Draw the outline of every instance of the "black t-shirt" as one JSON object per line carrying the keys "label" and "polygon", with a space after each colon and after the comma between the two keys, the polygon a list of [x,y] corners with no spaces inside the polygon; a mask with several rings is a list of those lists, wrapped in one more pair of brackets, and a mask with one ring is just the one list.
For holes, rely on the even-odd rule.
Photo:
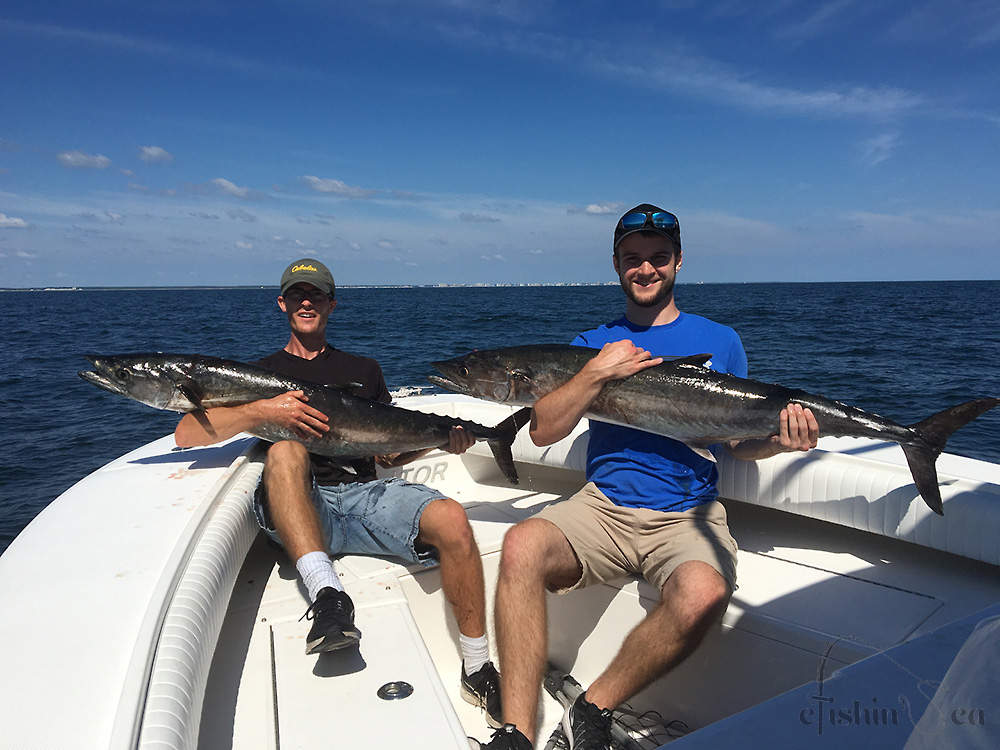
{"label": "black t-shirt", "polygon": [[[312,360],[293,355],[282,349],[255,362],[259,366],[277,373],[318,385],[342,385],[348,383],[361,383],[361,388],[351,388],[351,394],[388,404],[391,400],[380,365],[373,359],[354,355],[338,350],[327,344],[326,348]],[[313,474],[318,484],[325,485],[369,481],[375,478],[375,465],[373,457],[354,460],[337,459],[310,453]]]}

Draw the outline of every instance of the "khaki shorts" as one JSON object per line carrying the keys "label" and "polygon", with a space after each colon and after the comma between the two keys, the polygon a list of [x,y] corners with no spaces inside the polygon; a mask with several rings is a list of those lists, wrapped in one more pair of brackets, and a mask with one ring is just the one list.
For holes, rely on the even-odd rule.
{"label": "khaki shorts", "polygon": [[535,516],[554,523],[567,538],[582,567],[581,577],[574,585],[558,592],[562,593],[633,574],[640,574],[659,591],[676,568],[685,562],[693,560],[705,562],[721,574],[734,592],[736,588],[736,564],[737,544],[729,532],[725,507],[718,501],[709,502],[683,512],[668,512],[619,506],[610,501],[592,482],[588,482],[580,491],[565,501],[546,507]]}

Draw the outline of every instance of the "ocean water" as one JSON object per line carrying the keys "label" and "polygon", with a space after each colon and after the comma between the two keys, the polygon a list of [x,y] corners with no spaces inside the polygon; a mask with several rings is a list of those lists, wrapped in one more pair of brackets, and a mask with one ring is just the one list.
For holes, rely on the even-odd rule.
{"label": "ocean water", "polygon": [[[287,323],[275,304],[275,289],[3,292],[0,304],[0,552],[55,497],[90,472],[131,449],[172,431],[179,415],[158,411],[96,389],[75,374],[88,366],[82,354],[158,351],[206,354],[247,361],[282,347],[287,340]],[[680,308],[730,325],[740,333],[749,357],[751,377],[810,390],[909,424],[969,398],[1000,395],[1000,281],[940,282],[680,285],[676,291]],[[567,287],[341,289],[327,336],[337,348],[378,358],[391,389],[429,385],[430,361],[476,349],[527,343],[568,342],[576,332],[621,316],[623,295],[617,286]],[[1000,462],[1000,409],[996,409],[957,432],[948,444],[948,452]]]}

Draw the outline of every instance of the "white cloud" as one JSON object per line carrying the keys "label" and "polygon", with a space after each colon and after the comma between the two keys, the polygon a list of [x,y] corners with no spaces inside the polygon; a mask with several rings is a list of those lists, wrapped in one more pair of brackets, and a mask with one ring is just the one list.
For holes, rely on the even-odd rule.
{"label": "white cloud", "polygon": [[249,242],[241,241],[236,241],[235,244],[236,247],[242,249],[253,249],[253,244]]}
{"label": "white cloud", "polygon": [[106,218],[108,222],[115,224],[124,224],[124,218],[121,214],[108,210],[104,212]]}
{"label": "white cloud", "polygon": [[832,25],[837,25],[850,22],[839,17],[846,10],[855,4],[855,0],[836,0],[824,3],[814,10],[808,17],[801,21],[793,23],[778,29],[776,33],[777,37],[801,41],[818,36],[827,32]]}
{"label": "white cloud", "polygon": [[392,200],[415,202],[419,202],[427,200],[427,196],[409,191],[395,190],[391,190],[387,192],[385,197]]}
{"label": "white cloud", "polygon": [[340,180],[328,178],[322,178],[310,175],[307,175],[300,178],[314,190],[318,192],[329,193],[352,198],[365,198],[373,196],[376,191],[355,186],[348,185]]}
{"label": "white cloud", "polygon": [[99,154],[90,155],[77,150],[59,153],[57,157],[62,165],[69,168],[86,168],[105,169],[111,164],[111,160],[106,156]]}
{"label": "white cloud", "polygon": [[702,56],[678,43],[666,49],[659,43],[653,45],[634,38],[624,45],[613,40],[601,42],[542,32],[521,32],[505,30],[485,32],[467,27],[437,25],[436,31],[454,43],[496,49],[515,56],[538,59],[560,66],[584,70],[615,81],[636,81],[647,90],[654,88],[678,92],[695,98],[720,102],[745,109],[787,114],[833,117],[886,117],[911,112],[926,103],[923,96],[901,88],[856,86],[822,87],[810,89],[785,87],[757,80],[754,72]]}
{"label": "white cloud", "polygon": [[500,219],[492,216],[481,214],[465,212],[459,214],[460,221],[468,223],[496,223],[501,221]]}
{"label": "white cloud", "polygon": [[0,29],[11,31],[24,35],[35,36],[122,50],[132,54],[139,54],[164,59],[175,64],[228,68],[239,72],[272,78],[278,75],[294,75],[298,77],[315,74],[311,70],[220,53],[216,50],[202,47],[172,45],[137,36],[129,36],[108,32],[98,32],[51,25],[0,19]]}
{"label": "white cloud", "polygon": [[250,192],[249,188],[239,186],[224,178],[216,178],[210,181],[223,192],[241,198],[247,198]]}
{"label": "white cloud", "polygon": [[164,149],[158,146],[141,146],[139,149],[139,158],[143,161],[149,163],[168,163],[174,160],[174,156]]}
{"label": "white cloud", "polygon": [[862,162],[869,166],[875,166],[889,159],[893,152],[899,144],[899,133],[885,133],[863,141],[860,145]]}
{"label": "white cloud", "polygon": [[128,177],[134,177],[134,173],[131,169],[120,169],[120,173]]}
{"label": "white cloud", "polygon": [[8,216],[4,213],[0,213],[0,228],[26,228],[28,225],[24,219],[16,217]]}
{"label": "white cloud", "polygon": [[953,247],[957,244],[973,247],[990,247],[1000,232],[1000,211],[979,210],[958,214],[947,214],[936,212],[923,212],[892,214],[859,211],[848,214],[846,218],[856,236],[870,241],[876,246],[897,246],[931,248],[938,248],[942,237],[949,237]]}
{"label": "white cloud", "polygon": [[19,250],[21,251],[17,251],[16,256],[23,259],[33,259],[39,257],[35,254],[31,253],[27,251]]}
{"label": "white cloud", "polygon": [[618,214],[623,208],[622,204],[615,202],[603,202],[601,203],[592,203],[582,207],[570,207],[566,213],[575,214],[583,213],[591,215],[611,215]]}
{"label": "white cloud", "polygon": [[973,38],[972,43],[974,46],[989,45],[1000,41],[1000,19],[997,19],[990,25],[984,28]]}
{"label": "white cloud", "polygon": [[953,0],[924,0],[918,3],[901,3],[902,15],[887,27],[888,35],[896,41],[902,41],[907,43],[946,40],[948,45],[953,47],[962,42],[973,49],[1000,41],[1000,9],[995,2],[980,2],[969,0],[957,3]]}
{"label": "white cloud", "polygon": [[382,240],[378,240],[376,244],[379,248],[386,249],[393,249],[394,245],[391,241],[383,239]]}
{"label": "white cloud", "polygon": [[232,219],[250,223],[257,221],[257,216],[239,208],[235,209],[227,209],[226,214]]}

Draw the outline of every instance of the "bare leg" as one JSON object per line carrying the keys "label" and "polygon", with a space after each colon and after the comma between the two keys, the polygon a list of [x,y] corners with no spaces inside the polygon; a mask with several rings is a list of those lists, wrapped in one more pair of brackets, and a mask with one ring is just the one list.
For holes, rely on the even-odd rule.
{"label": "bare leg", "polygon": [[293,562],[310,552],[325,551],[319,521],[311,499],[311,477],[308,453],[300,442],[284,441],[275,444],[268,450],[264,473],[264,480],[267,491],[270,516],[288,554]]}
{"label": "bare leg", "polygon": [[709,564],[698,561],[688,561],[677,568],[663,586],[660,604],[629,633],[614,660],[587,691],[587,700],[602,708],[613,708],[632,697],[643,688],[681,662],[696,648],[710,628],[723,615],[731,594],[728,584]]}
{"label": "bare leg", "polygon": [[418,541],[435,547],[439,555],[443,593],[451,606],[460,631],[464,636],[476,638],[485,635],[485,598],[482,562],[465,510],[459,503],[451,499],[434,500],[426,506],[420,518]]}
{"label": "bare leg", "polygon": [[525,736],[534,742],[539,692],[547,655],[547,636],[546,587],[558,588],[570,586],[580,578],[580,565],[567,539],[555,525],[543,519],[529,519],[513,526],[505,536],[498,581],[495,612],[500,660],[504,721],[515,725]]}

